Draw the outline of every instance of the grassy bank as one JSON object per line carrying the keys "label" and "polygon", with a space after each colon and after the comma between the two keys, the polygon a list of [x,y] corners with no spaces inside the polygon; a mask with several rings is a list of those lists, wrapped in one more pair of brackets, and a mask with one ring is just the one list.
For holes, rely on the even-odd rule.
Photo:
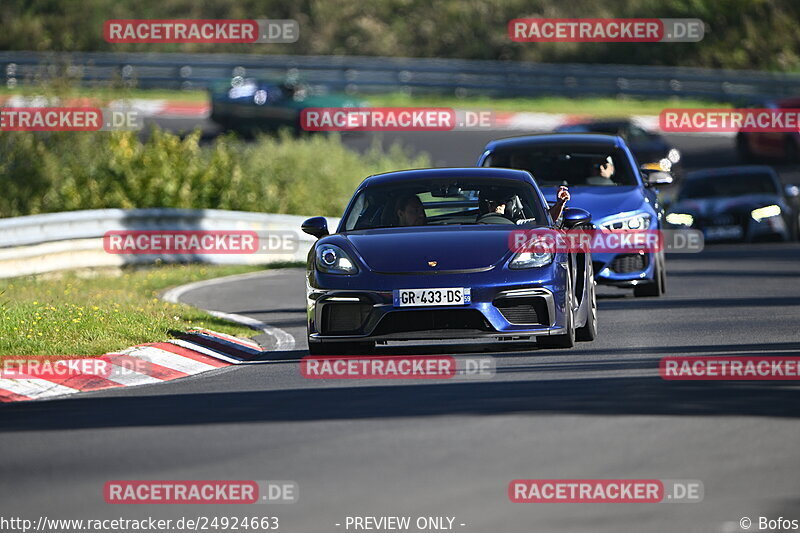
{"label": "grassy bank", "polygon": [[[603,117],[641,115],[658,115],[662,109],[673,107],[708,108],[728,108],[731,104],[707,100],[669,98],[655,99],[600,97],[589,98],[545,97],[495,98],[487,96],[474,96],[458,97],[449,95],[423,94],[397,93],[361,95],[364,100],[375,106],[422,107],[447,107],[461,109],[483,109],[499,111],[557,113],[564,113]],[[208,102],[208,95],[205,91],[193,90],[95,89],[72,88],[59,94],[63,98],[91,98],[102,103],[123,98],[158,99],[191,103]],[[22,95],[27,96],[42,95],[42,90],[33,88],[0,89],[0,96]]]}
{"label": "grassy bank", "polygon": [[694,108],[728,108],[731,104],[694,99],[658,99],[650,100],[630,98],[612,98],[608,97],[584,98],[551,97],[529,98],[512,98],[470,97],[458,98],[454,96],[432,95],[409,95],[401,93],[390,93],[382,95],[372,95],[366,98],[373,106],[403,106],[446,107],[460,109],[482,109],[498,111],[553,113],[602,117],[624,117],[636,115],[657,115],[665,108],[683,107]]}
{"label": "grassy bank", "polygon": [[363,154],[347,148],[336,135],[262,137],[253,142],[244,142],[232,136],[218,136],[211,145],[201,145],[199,131],[184,137],[157,129],[144,141],[134,132],[67,132],[44,134],[25,132],[0,132],[0,168],[4,189],[0,199],[0,218],[84,209],[165,207],[202,209],[206,208],[292,214],[340,215],[356,186],[368,175],[398,169],[427,167],[431,164],[426,156],[412,156],[397,144],[385,151],[376,143]]}
{"label": "grassy bank", "polygon": [[219,319],[187,305],[166,303],[158,298],[159,293],[170,287],[210,278],[259,270],[264,267],[240,266],[171,265],[135,269],[82,271],[0,280],[0,357],[11,355],[98,355],[142,343],[162,341],[171,337],[171,331],[183,331],[192,327],[203,327],[240,336],[253,336],[255,331]]}

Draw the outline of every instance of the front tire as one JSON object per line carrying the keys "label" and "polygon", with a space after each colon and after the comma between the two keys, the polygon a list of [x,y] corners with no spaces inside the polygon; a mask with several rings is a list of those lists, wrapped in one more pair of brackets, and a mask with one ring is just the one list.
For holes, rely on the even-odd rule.
{"label": "front tire", "polygon": [[589,299],[587,303],[588,305],[586,324],[576,330],[575,337],[577,341],[586,342],[595,340],[597,333],[597,314],[596,291],[593,275],[589,277],[589,282],[590,286],[588,295]]}
{"label": "front tire", "polygon": [[666,275],[665,262],[663,259],[656,262],[656,269],[653,282],[647,284],[635,286],[633,290],[635,297],[659,297],[666,293]]}

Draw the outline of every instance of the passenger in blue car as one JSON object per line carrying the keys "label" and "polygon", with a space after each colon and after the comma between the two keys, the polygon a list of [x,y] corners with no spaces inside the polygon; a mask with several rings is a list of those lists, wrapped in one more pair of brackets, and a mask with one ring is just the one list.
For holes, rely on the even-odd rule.
{"label": "passenger in blue car", "polygon": [[567,186],[562,185],[559,188],[556,195],[556,203],[548,209],[553,220],[556,221],[560,218],[566,204],[570,199],[570,194]]}
{"label": "passenger in blue car", "polygon": [[395,205],[395,212],[399,226],[417,226],[426,225],[427,221],[425,211],[422,203],[418,196],[413,194],[409,194],[400,198]]}

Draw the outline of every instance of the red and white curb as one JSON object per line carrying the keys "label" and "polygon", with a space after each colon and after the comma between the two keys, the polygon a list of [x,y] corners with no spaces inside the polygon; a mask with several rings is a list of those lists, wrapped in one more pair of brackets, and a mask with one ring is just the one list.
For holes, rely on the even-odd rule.
{"label": "red and white curb", "polygon": [[[287,332],[242,315],[205,310],[212,315],[247,326],[267,334],[273,339],[272,346],[265,348],[251,339],[245,339],[200,328],[191,329],[179,338],[163,342],[141,345],[98,357],[77,359],[78,367],[82,361],[103,361],[107,364],[87,364],[89,368],[102,368],[103,372],[74,374],[64,377],[22,377],[16,378],[0,377],[0,403],[57,398],[78,393],[141,385],[162,383],[235,365],[269,362],[268,354],[295,349],[295,338]],[[188,284],[167,291],[161,298],[176,304],[180,296],[187,291],[266,274],[259,272],[225,277]],[[26,356],[12,358],[25,361]],[[270,273],[280,273],[279,269]]]}
{"label": "red and white curb", "polygon": [[[457,130],[475,131],[479,130],[549,132],[559,127],[595,119],[591,114],[494,111],[490,111],[493,118],[491,126],[458,127]],[[146,117],[207,119],[210,115],[211,107],[208,102],[190,102],[177,100],[155,99],[128,99],[111,101],[108,105],[109,108],[133,110]],[[4,98],[0,96],[0,105],[11,107],[39,106],[48,105],[44,97],[26,97],[19,95],[12,95]],[[636,115],[629,117],[637,124],[650,131],[663,133],[660,128],[658,115]],[[704,133],[683,133],[687,135],[734,137],[736,133],[726,132],[708,132]],[[64,105],[93,105],[93,100],[86,98],[67,101]],[[457,121],[463,122],[467,113],[476,113],[482,110],[474,110],[456,109]]]}
{"label": "red and white curb", "polygon": [[97,374],[84,373],[77,375],[73,374],[63,377],[50,376],[13,379],[9,378],[0,378],[0,402],[8,402],[39,399],[62,396],[83,392],[164,382],[205,372],[228,366],[234,363],[217,356],[208,355],[207,351],[195,348],[191,343],[170,341],[132,347],[117,353],[111,353],[95,358],[79,359],[77,364],[90,360],[89,368],[99,368],[97,360],[103,361],[109,365],[108,370]]}
{"label": "red and white curb", "polygon": [[[191,101],[156,99],[122,99],[109,102],[106,106],[111,109],[122,109],[136,111],[146,117],[185,118],[207,118],[210,114],[210,106],[208,102],[202,101],[195,102]],[[98,106],[98,100],[90,98],[73,98],[58,103],[54,100],[39,96],[10,95],[6,97],[0,97],[0,105],[7,107],[42,107],[50,105],[62,105],[71,107]]]}

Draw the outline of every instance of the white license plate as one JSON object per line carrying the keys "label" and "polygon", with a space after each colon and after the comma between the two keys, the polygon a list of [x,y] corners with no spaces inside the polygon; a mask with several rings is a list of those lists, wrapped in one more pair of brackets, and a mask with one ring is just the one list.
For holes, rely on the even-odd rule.
{"label": "white license plate", "polygon": [[393,303],[395,307],[447,306],[462,305],[468,305],[471,301],[470,288],[431,288],[429,289],[398,289],[393,291]]}
{"label": "white license plate", "polygon": [[728,239],[737,239],[743,237],[743,231],[741,226],[712,226],[704,229],[704,236],[707,240]]}

